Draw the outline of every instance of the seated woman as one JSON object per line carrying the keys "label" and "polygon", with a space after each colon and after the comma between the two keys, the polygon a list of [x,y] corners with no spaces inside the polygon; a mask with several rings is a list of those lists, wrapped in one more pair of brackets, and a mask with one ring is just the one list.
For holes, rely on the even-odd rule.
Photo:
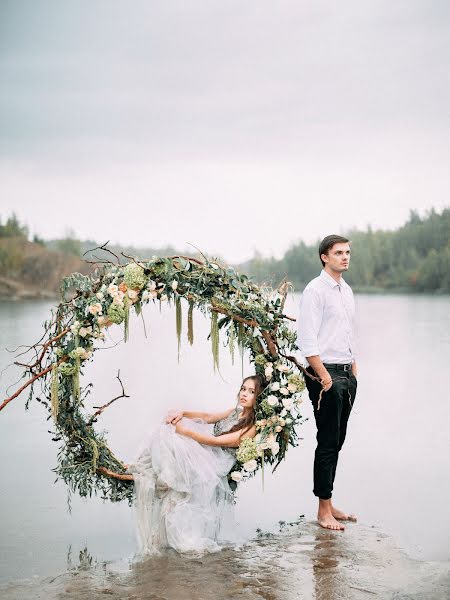
{"label": "seated woman", "polygon": [[140,552],[146,554],[158,552],[161,548],[170,547],[180,552],[197,552],[214,551],[239,540],[233,518],[233,496],[228,484],[227,476],[234,464],[236,449],[244,438],[255,437],[255,403],[264,383],[262,377],[256,375],[244,378],[239,392],[237,406],[221,413],[183,412],[169,413],[165,423],[154,432],[149,442],[135,462],[128,467],[135,480],[135,505]]}

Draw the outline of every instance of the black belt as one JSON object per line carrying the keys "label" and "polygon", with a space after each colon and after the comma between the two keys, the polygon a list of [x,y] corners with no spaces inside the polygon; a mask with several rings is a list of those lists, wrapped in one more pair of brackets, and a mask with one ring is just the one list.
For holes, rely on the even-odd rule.
{"label": "black belt", "polygon": [[337,370],[347,372],[352,370],[352,363],[344,364],[333,364],[323,363],[324,367],[328,370]]}

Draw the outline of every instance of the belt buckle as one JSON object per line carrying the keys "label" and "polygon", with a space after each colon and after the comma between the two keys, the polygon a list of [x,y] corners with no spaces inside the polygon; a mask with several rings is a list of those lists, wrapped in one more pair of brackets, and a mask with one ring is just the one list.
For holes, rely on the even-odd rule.
{"label": "belt buckle", "polygon": [[347,372],[351,370],[352,365],[350,364],[345,364],[344,367],[344,372]]}

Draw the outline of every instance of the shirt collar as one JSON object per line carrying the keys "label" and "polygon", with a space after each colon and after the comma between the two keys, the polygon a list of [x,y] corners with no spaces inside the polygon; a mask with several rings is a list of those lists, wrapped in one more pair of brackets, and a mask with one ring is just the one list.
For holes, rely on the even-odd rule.
{"label": "shirt collar", "polygon": [[320,276],[331,288],[338,287],[341,285],[345,284],[345,282],[341,277],[341,283],[336,282],[334,278],[332,277],[323,269],[320,274]]}

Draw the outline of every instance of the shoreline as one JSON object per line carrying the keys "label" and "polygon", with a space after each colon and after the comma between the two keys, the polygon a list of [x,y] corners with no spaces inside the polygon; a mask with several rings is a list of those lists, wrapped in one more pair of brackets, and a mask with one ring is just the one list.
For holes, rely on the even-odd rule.
{"label": "shoreline", "polygon": [[272,600],[342,600],[358,600],[366,598],[417,600],[427,599],[444,600],[450,588],[449,561],[423,561],[412,558],[397,546],[394,539],[372,526],[349,524],[344,533],[332,532],[322,529],[309,520],[282,526],[278,533],[260,532],[258,536],[237,549],[225,549],[217,553],[192,556],[182,555],[170,550],[161,554],[137,560],[126,558],[105,562],[91,557],[86,547],[78,556],[79,563],[56,575],[27,581],[13,581],[0,585],[0,590],[3,600],[24,600],[30,597],[56,600],[62,596],[72,600],[99,600],[106,595],[112,599],[131,598],[198,600],[206,600],[214,596],[222,599],[235,598],[250,600],[265,598]]}

